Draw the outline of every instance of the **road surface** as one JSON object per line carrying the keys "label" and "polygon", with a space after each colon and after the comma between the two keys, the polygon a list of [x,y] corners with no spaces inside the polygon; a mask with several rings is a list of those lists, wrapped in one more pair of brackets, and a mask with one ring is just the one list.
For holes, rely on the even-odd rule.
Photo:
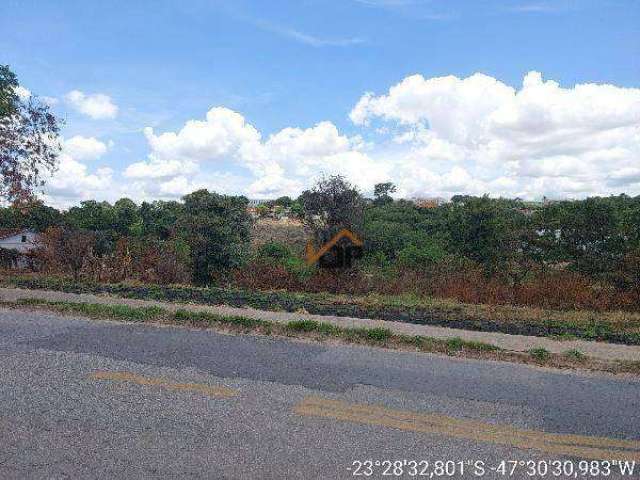
{"label": "road surface", "polygon": [[[169,478],[209,478],[213,479],[352,478],[355,469],[367,478],[640,478],[640,382],[632,379],[553,371],[513,364],[467,360],[362,347],[311,343],[268,337],[226,335],[209,331],[97,321],[39,312],[0,309],[0,479],[102,478],[106,479]],[[579,476],[585,458],[606,469],[604,459],[638,461],[634,476],[622,476],[613,461],[610,476]],[[579,475],[527,477],[525,462],[548,462],[549,471],[559,459]],[[492,470],[503,461],[517,462],[511,477]],[[437,477],[436,461],[461,462],[447,464],[453,476]],[[382,476],[383,471],[394,474],[387,461],[400,461],[402,476]]]}

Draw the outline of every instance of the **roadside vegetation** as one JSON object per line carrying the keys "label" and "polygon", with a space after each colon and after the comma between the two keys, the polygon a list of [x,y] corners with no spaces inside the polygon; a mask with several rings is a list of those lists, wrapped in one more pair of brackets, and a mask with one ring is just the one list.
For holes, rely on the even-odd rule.
{"label": "roadside vegetation", "polygon": [[445,354],[451,356],[535,364],[555,368],[586,369],[611,373],[640,375],[640,362],[606,361],[588,357],[576,350],[560,354],[553,354],[541,348],[534,349],[527,353],[506,351],[494,345],[457,338],[441,339],[423,336],[413,336],[398,334],[384,328],[349,328],[312,320],[295,320],[284,323],[261,320],[240,316],[226,316],[208,312],[179,309],[172,311],[159,307],[135,307],[123,305],[114,305],[53,301],[31,298],[0,304],[4,307],[41,309],[66,314],[80,315],[92,318],[132,322],[154,323],[220,330],[235,333],[284,337],[315,341],[365,345],[398,350]]}
{"label": "roadside vegetation", "polygon": [[372,294],[362,296],[306,293],[281,291],[274,292],[254,291],[231,288],[153,285],[124,283],[102,283],[78,282],[52,277],[30,276],[10,276],[0,280],[0,285],[32,289],[45,289],[76,293],[90,293],[114,295],[119,297],[212,305],[222,304],[239,307],[251,307],[264,310],[296,312],[300,311],[315,314],[378,319],[463,329],[549,337],[560,340],[577,338],[635,345],[640,345],[640,313],[623,311],[604,312],[586,311],[562,311],[500,305],[483,305],[463,304],[455,301],[409,296],[388,296]]}
{"label": "roadside vegetation", "polygon": [[0,228],[29,228],[42,233],[39,248],[31,257],[31,269],[42,274],[69,277],[75,280],[110,283],[129,281],[159,284],[187,284],[252,290],[359,295],[374,293],[384,296],[411,296],[422,300],[434,298],[470,304],[522,306],[555,310],[640,311],[640,197],[622,196],[571,201],[539,203],[483,197],[454,197],[451,202],[423,209],[413,202],[390,198],[391,185],[378,184],[375,199],[366,199],[342,178],[333,176],[294,201],[285,196],[276,202],[297,207],[285,210],[318,245],[344,224],[350,227],[365,240],[364,256],[352,269],[342,270],[308,267],[304,261],[299,233],[291,243],[266,239],[256,243],[252,237],[254,220],[247,210],[247,198],[220,195],[203,190],[185,196],[182,201],[159,201],[138,205],[126,198],[113,203],[89,201],[63,212],[36,202],[0,208]]}

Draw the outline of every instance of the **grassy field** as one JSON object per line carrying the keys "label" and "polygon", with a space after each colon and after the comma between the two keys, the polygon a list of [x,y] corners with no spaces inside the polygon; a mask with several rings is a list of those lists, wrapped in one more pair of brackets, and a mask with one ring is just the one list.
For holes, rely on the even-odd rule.
{"label": "grassy field", "polygon": [[76,283],[60,278],[28,276],[9,276],[0,280],[1,285],[35,289],[48,289],[76,293],[101,293],[130,298],[147,299],[217,305],[246,306],[267,310],[296,312],[302,311],[314,314],[370,318],[420,324],[426,324],[480,331],[491,331],[514,334],[552,337],[560,339],[577,338],[635,345],[640,345],[640,313],[623,311],[601,312],[583,310],[561,311],[523,307],[464,304],[440,299],[426,299],[407,296],[383,296],[379,295],[355,296],[320,294],[294,293],[282,291],[268,292],[218,288],[199,288],[188,286],[171,286],[132,284],[98,284],[82,282]]}
{"label": "grassy field", "polygon": [[441,339],[423,336],[411,336],[394,333],[384,328],[348,328],[311,320],[294,320],[285,324],[239,316],[227,316],[181,309],[171,311],[158,307],[133,307],[125,305],[112,305],[55,301],[30,298],[11,302],[2,302],[0,306],[12,308],[30,308],[101,319],[132,322],[180,325],[195,328],[206,328],[241,334],[254,334],[294,338],[322,342],[333,342],[345,344],[358,344],[398,350],[443,354],[471,358],[534,364],[555,368],[584,369],[618,374],[622,373],[640,375],[640,362],[606,361],[588,357],[576,350],[569,350],[561,354],[555,354],[541,348],[534,349],[526,353],[507,351],[487,343],[468,341],[456,337]]}

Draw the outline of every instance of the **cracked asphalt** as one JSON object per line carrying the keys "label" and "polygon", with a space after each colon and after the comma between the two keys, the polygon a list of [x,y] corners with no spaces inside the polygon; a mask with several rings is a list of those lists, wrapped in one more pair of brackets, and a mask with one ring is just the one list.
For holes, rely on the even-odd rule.
{"label": "cracked asphalt", "polygon": [[[354,460],[480,460],[491,466],[502,460],[581,460],[548,447],[523,448],[507,439],[478,439],[477,431],[455,435],[409,424],[397,429],[391,421],[378,421],[369,406],[385,407],[386,411],[433,415],[447,422],[473,421],[488,431],[493,423],[526,431],[566,434],[598,437],[606,450],[615,454],[614,442],[626,440],[634,459],[640,435],[640,382],[630,378],[553,371],[529,366],[468,360],[363,347],[329,345],[246,335],[227,335],[205,330],[117,323],[62,316],[50,313],[0,309],[0,479],[104,478],[108,479],[167,478],[264,479],[297,478],[314,479],[351,478]],[[335,400],[368,413],[367,420],[333,412],[323,416],[306,415],[299,405],[309,398]],[[482,477],[458,474],[447,478],[506,478],[488,470]],[[610,476],[606,478],[639,478],[640,466],[634,477]],[[520,472],[510,478],[532,478]],[[370,478],[382,478],[380,468]]]}

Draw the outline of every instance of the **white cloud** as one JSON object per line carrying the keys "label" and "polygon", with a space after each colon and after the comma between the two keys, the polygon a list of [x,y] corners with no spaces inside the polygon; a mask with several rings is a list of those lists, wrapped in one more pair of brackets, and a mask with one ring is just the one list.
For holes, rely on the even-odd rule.
{"label": "white cloud", "polygon": [[561,2],[557,1],[553,3],[528,3],[514,6],[508,9],[513,12],[530,13],[555,13],[567,10],[569,6]]}
{"label": "white cloud", "polygon": [[58,98],[49,96],[42,96],[40,97],[39,97],[44,103],[51,107],[52,107],[58,104],[59,102]]}
{"label": "white cloud", "polygon": [[111,119],[116,117],[118,113],[118,108],[109,96],[101,93],[87,94],[78,90],[73,90],[65,96],[66,101],[79,112],[94,119]]}
{"label": "white cloud", "polygon": [[99,168],[91,173],[85,164],[75,159],[67,153],[63,153],[60,157],[57,171],[47,183],[45,189],[47,203],[60,208],[65,208],[74,205],[83,200],[96,199],[105,199],[114,200],[119,197],[120,190],[114,185],[112,168],[103,167]]}
{"label": "white cloud", "polygon": [[525,198],[556,197],[578,197],[619,193],[640,194],[640,89],[598,84],[581,84],[565,88],[536,72],[529,72],[518,89],[480,73],[466,78],[409,76],[381,95],[364,94],[349,113],[354,124],[363,130],[349,137],[328,120],[306,128],[288,127],[265,136],[238,112],[222,107],[211,108],[203,119],[191,120],[175,131],[159,132],[147,127],[144,132],[150,150],[146,159],[128,165],[119,178],[107,168],[91,171],[81,161],[99,158],[109,147],[93,137],[74,137],[66,141],[60,172],[50,186],[62,199],[113,198],[125,194],[135,199],[176,198],[200,188],[261,198],[298,194],[322,174],[343,174],[365,192],[370,192],[376,182],[394,181],[401,196],[450,196],[458,194],[517,196]]}
{"label": "white cloud", "polygon": [[64,152],[77,160],[94,160],[104,155],[107,151],[107,145],[93,137],[74,136],[67,140],[64,140]]}
{"label": "white cloud", "polygon": [[57,170],[45,185],[45,196],[48,204],[61,208],[65,208],[74,205],[83,200],[96,199],[105,199],[114,200],[120,197],[124,190],[114,180],[114,172],[110,167],[100,166],[91,171],[84,162],[96,160],[106,153],[108,149],[107,145],[93,137],[75,136],[62,141],[63,150],[59,158]]}
{"label": "white cloud", "polygon": [[147,160],[129,165],[124,172],[125,176],[131,178],[168,178],[188,174],[192,174],[198,171],[200,162],[213,162],[231,158],[245,145],[258,143],[260,139],[260,134],[254,127],[246,123],[241,115],[231,110],[217,106],[208,112],[204,121],[189,120],[179,132],[168,132],[156,135],[151,127],[144,128],[144,132],[151,150]]}
{"label": "white cloud", "polygon": [[[640,89],[619,87],[601,84],[580,84],[566,89],[553,81],[544,81],[540,72],[531,72],[525,76],[522,87],[517,90],[487,75],[478,74],[462,79],[453,76],[430,78],[414,75],[391,87],[387,94],[378,96],[368,93],[362,96],[350,113],[350,117],[355,124],[365,126],[377,121],[395,124],[400,130],[394,141],[401,145],[394,153],[399,170],[395,180],[416,193],[450,194],[462,185],[469,192],[474,192],[539,197],[545,194],[559,196],[579,196],[621,192],[640,193],[635,174],[624,174],[638,165],[640,154]],[[451,182],[451,172],[458,167],[467,172],[468,176],[456,174],[460,181]]]}
{"label": "white cloud", "polygon": [[246,179],[243,192],[251,196],[268,197],[285,194],[296,195],[309,184],[312,179],[323,173],[342,173],[352,178],[354,182],[369,187],[371,182],[388,179],[388,168],[383,164],[376,163],[360,150],[363,144],[362,138],[358,136],[351,138],[340,134],[337,128],[330,122],[321,122],[311,128],[303,129],[290,127],[282,129],[263,140],[261,133],[238,113],[223,107],[215,107],[208,111],[205,120],[189,120],[179,131],[157,134],[150,128],[144,129],[151,151],[147,160],[129,165],[123,173],[126,177],[148,182],[158,178],[167,184],[165,191],[182,191],[188,177],[197,182],[211,171],[242,169]]}

